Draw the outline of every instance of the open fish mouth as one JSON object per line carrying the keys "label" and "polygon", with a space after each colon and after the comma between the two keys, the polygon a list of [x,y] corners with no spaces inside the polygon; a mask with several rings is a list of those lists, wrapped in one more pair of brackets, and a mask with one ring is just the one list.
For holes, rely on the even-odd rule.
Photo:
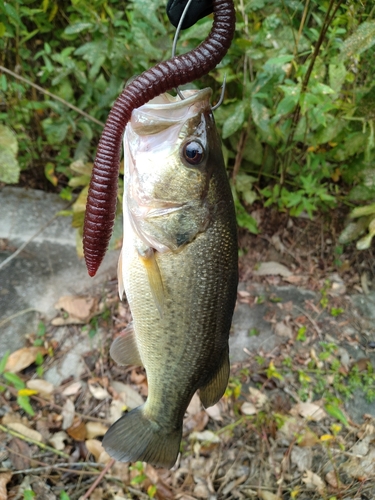
{"label": "open fish mouth", "polygon": [[133,130],[139,135],[152,135],[181,122],[194,115],[202,109],[210,109],[209,103],[212,91],[209,87],[201,90],[186,90],[181,92],[185,98],[182,100],[178,95],[172,96],[166,93],[156,97],[141,107],[133,111],[131,122]]}

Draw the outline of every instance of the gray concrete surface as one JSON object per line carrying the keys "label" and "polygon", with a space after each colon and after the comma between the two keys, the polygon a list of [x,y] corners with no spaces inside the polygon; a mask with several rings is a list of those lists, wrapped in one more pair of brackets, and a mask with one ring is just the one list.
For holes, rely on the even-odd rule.
{"label": "gray concrete surface", "polygon": [[[33,333],[41,317],[47,321],[57,314],[54,305],[61,296],[85,293],[104,284],[108,279],[115,276],[119,252],[108,252],[95,278],[89,277],[83,260],[77,257],[75,231],[71,226],[70,217],[58,217],[51,221],[56,213],[66,208],[68,204],[56,195],[40,191],[9,187],[0,188],[0,358],[8,349],[12,351],[23,346],[25,334]],[[5,267],[1,267],[2,263],[24,243],[45,227],[25,248],[22,252],[9,262]]]}
{"label": "gray concrete surface", "polygon": [[[116,276],[118,252],[109,251],[95,279],[88,276],[83,260],[77,257],[75,242],[75,231],[70,224],[70,218],[64,217],[53,218],[56,213],[65,208],[67,204],[56,195],[17,188],[5,187],[0,190],[0,359],[7,349],[13,351],[24,346],[25,335],[34,332],[40,319],[48,321],[57,314],[54,305],[62,295],[95,294],[110,279]],[[251,305],[239,301],[234,314],[232,332],[230,338],[230,355],[232,363],[248,360],[249,353],[268,353],[289,340],[286,330],[276,331],[275,325],[283,320],[287,314],[270,298],[277,297],[283,304],[291,302],[290,316],[298,316],[306,310],[306,300],[320,301],[313,292],[291,286],[275,287],[251,283],[242,283],[239,290],[245,290],[249,297],[263,297],[261,303]],[[72,338],[66,327],[61,327],[55,331],[55,339],[59,342],[64,338],[65,354],[61,360],[46,373],[46,378],[58,386],[65,377],[72,375],[78,377],[84,369],[81,355],[93,347],[88,337]],[[357,320],[369,347],[375,343],[375,294],[351,296],[353,322]],[[375,415],[375,403],[366,402],[361,391],[357,391],[353,399],[346,403],[346,409],[353,420],[360,423],[364,413]],[[340,346],[353,361],[367,356],[375,367],[375,349],[366,347],[356,342]],[[319,317],[320,327],[336,341],[340,320],[325,313]],[[14,258],[3,268],[2,263],[35,234],[34,239]],[[351,326],[346,335],[358,336]],[[257,329],[257,335],[249,335],[252,329]]]}

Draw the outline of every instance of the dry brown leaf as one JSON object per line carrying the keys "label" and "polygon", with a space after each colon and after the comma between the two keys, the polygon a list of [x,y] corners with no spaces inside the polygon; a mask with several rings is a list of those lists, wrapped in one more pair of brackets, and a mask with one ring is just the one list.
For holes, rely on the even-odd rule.
{"label": "dry brown leaf", "polygon": [[298,414],[306,419],[311,420],[317,422],[327,417],[325,411],[319,406],[313,403],[304,402],[300,402],[293,407],[290,412],[293,416]]}
{"label": "dry brown leaf", "polygon": [[43,347],[25,347],[18,350],[9,355],[5,368],[5,371],[16,373],[21,371],[29,366],[34,363],[38,355],[38,354],[45,355],[48,351]]}
{"label": "dry brown leaf", "polygon": [[52,394],[54,388],[53,384],[45,380],[41,379],[32,379],[26,382],[27,389],[28,388],[34,390],[35,390],[43,396],[48,397]]}
{"label": "dry brown leaf", "polygon": [[206,426],[209,420],[209,416],[207,414],[204,410],[201,410],[200,412],[193,415],[188,415],[184,422],[183,427],[184,425],[184,433],[189,433],[195,431],[199,432],[203,430]]}
{"label": "dry brown leaf", "polygon": [[108,429],[108,426],[103,425],[101,422],[87,422],[86,425],[86,435],[87,439],[91,439],[100,436],[104,436]]}
{"label": "dry brown leaf", "polygon": [[100,401],[110,397],[110,396],[107,390],[97,383],[89,382],[88,385],[89,390],[95,399],[100,400]]}
{"label": "dry brown leaf", "polygon": [[312,465],[313,455],[311,448],[294,446],[292,449],[290,456],[291,462],[296,465],[299,471],[302,472],[310,469]]}
{"label": "dry brown leaf", "polygon": [[96,462],[99,463],[109,463],[107,462],[111,459],[110,457],[105,451],[100,441],[95,439],[90,439],[85,441],[85,444],[87,449],[94,457]]}
{"label": "dry brown leaf", "polygon": [[325,495],[325,484],[323,480],[316,474],[312,471],[310,470],[306,470],[302,478],[302,481],[306,484],[307,488],[314,490],[317,490],[321,495]]}
{"label": "dry brown leaf", "polygon": [[244,402],[241,407],[241,413],[245,415],[252,415],[256,414],[258,410],[257,409],[253,403],[248,402]]}
{"label": "dry brown leaf", "polygon": [[37,431],[32,429],[21,423],[15,422],[13,423],[8,423],[8,428],[17,432],[30,439],[38,442],[42,442],[42,435]]}
{"label": "dry brown leaf", "polygon": [[97,300],[92,297],[70,296],[62,296],[55,305],[55,309],[62,309],[66,311],[72,319],[76,319],[79,322],[86,322],[90,320],[92,316],[96,311],[97,304]]}
{"label": "dry brown leaf", "polygon": [[258,410],[262,409],[268,400],[267,396],[259,390],[253,387],[249,387],[250,397],[250,402],[251,402],[255,405]]}
{"label": "dry brown leaf", "polygon": [[121,382],[115,381],[111,381],[111,388],[118,394],[120,398],[125,404],[127,408],[131,410],[139,406],[143,405],[144,401],[140,394],[136,391],[130,386]]}
{"label": "dry brown leaf", "polygon": [[201,402],[199,397],[197,393],[195,393],[192,398],[186,411],[188,415],[194,415],[200,412],[201,410]]}
{"label": "dry brown leaf", "polygon": [[291,339],[293,338],[293,330],[291,326],[284,320],[285,321],[280,321],[276,323],[274,327],[275,333],[277,335],[281,337],[285,337]]}
{"label": "dry brown leaf", "polygon": [[320,441],[317,435],[309,429],[302,429],[298,437],[298,445],[301,447],[312,447],[318,443]]}
{"label": "dry brown leaf", "polygon": [[9,457],[15,470],[19,470],[26,469],[30,467],[30,458],[32,455],[30,447],[26,442],[18,438],[13,438],[10,442],[8,446],[9,450]]}
{"label": "dry brown leaf", "polygon": [[0,473],[0,500],[7,500],[8,498],[6,484],[10,481],[12,477],[12,473],[7,471],[5,472]]}
{"label": "dry brown leaf", "polygon": [[371,448],[366,456],[359,458],[352,458],[343,464],[343,470],[349,475],[354,478],[362,481],[366,479],[375,479],[375,448]]}
{"label": "dry brown leaf", "polygon": [[222,421],[221,408],[220,402],[213,406],[205,409],[206,413],[210,416],[209,417],[216,421]]}
{"label": "dry brown leaf", "polygon": [[277,262],[269,261],[271,262],[261,262],[257,269],[252,272],[255,276],[278,275],[284,277],[288,277],[292,276],[292,272],[284,265]]}
{"label": "dry brown leaf", "polygon": [[56,449],[60,451],[64,450],[65,446],[65,442],[68,438],[68,434],[64,431],[60,431],[56,433],[49,439],[49,443]]}
{"label": "dry brown leaf", "polygon": [[111,403],[109,413],[110,413],[109,420],[112,424],[116,421],[122,416],[124,411],[125,411],[126,407],[123,401],[121,400],[113,400]]}
{"label": "dry brown leaf", "polygon": [[220,437],[213,432],[208,430],[201,432],[194,432],[189,435],[189,439],[191,440],[195,440],[203,442],[212,443],[217,443],[221,442],[221,441]]}
{"label": "dry brown leaf", "polygon": [[73,439],[77,441],[81,441],[85,440],[86,436],[86,427],[84,423],[79,417],[75,417],[74,421],[72,426],[67,429],[66,430],[69,436],[73,438]]}
{"label": "dry brown leaf", "polygon": [[63,419],[62,428],[64,430],[68,429],[72,424],[74,419],[75,411],[75,407],[73,402],[68,398],[65,403],[64,402],[63,409],[61,415]]}
{"label": "dry brown leaf", "polygon": [[326,482],[331,486],[336,489],[340,488],[344,485],[341,482],[339,477],[335,470],[331,470],[333,471],[328,472],[325,477]]}
{"label": "dry brown leaf", "polygon": [[282,500],[281,497],[278,496],[268,491],[264,490],[258,490],[258,495],[261,500]]}
{"label": "dry brown leaf", "polygon": [[64,389],[62,393],[65,396],[70,396],[75,395],[80,391],[82,387],[82,382],[80,381],[78,381],[71,384]]}

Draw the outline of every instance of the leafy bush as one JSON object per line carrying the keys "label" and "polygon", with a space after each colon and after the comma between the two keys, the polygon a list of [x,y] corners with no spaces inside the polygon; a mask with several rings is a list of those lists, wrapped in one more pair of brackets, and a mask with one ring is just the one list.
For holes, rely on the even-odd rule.
{"label": "leafy bush", "polygon": [[[217,93],[225,75],[227,81],[226,102],[214,113],[223,138],[225,156],[231,175],[240,225],[256,233],[256,225],[245,208],[259,198],[266,206],[273,204],[295,216],[304,211],[311,216],[317,210],[336,206],[338,201],[354,202],[372,200],[375,193],[373,169],[374,159],[374,116],[375,93],[374,72],[375,24],[373,2],[304,0],[235,0],[238,20],[235,39],[227,55],[214,72],[191,85],[214,87]],[[101,127],[113,102],[128,79],[169,56],[173,29],[165,18],[165,0],[130,0],[125,3],[118,0],[72,0],[70,4],[47,0],[16,0],[0,4],[0,47],[1,65],[57,96],[58,100],[5,73],[0,76],[0,120],[15,133],[18,143],[18,164],[15,158],[13,137],[11,163],[12,177],[6,177],[0,169],[0,182],[17,181],[17,168],[42,170],[49,182],[57,186],[63,197],[71,198],[73,190],[83,190],[75,206],[74,225],[81,226],[88,178]],[[182,34],[179,45],[182,52],[193,48],[206,36],[213,22],[207,17]],[[0,158],[6,148],[1,134],[10,132],[2,127],[0,131]],[[79,109],[68,108],[64,101]]]}

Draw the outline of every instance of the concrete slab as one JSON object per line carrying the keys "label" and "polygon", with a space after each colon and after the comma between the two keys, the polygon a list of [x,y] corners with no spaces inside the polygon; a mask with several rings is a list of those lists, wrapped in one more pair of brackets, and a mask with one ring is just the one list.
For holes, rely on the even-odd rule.
{"label": "concrete slab", "polygon": [[[116,275],[118,252],[108,252],[95,278],[89,278],[83,260],[78,258],[76,251],[76,236],[69,217],[59,217],[52,219],[56,213],[67,208],[67,204],[57,195],[40,191],[9,187],[5,187],[0,190],[0,240],[3,244],[0,248],[0,357],[9,349],[12,351],[24,346],[24,335],[34,331],[41,317],[48,321],[57,313],[53,307],[61,295],[90,293],[94,289],[100,288],[106,281]],[[36,234],[38,233],[22,252],[9,262],[4,268],[1,265],[14,251]]]}

